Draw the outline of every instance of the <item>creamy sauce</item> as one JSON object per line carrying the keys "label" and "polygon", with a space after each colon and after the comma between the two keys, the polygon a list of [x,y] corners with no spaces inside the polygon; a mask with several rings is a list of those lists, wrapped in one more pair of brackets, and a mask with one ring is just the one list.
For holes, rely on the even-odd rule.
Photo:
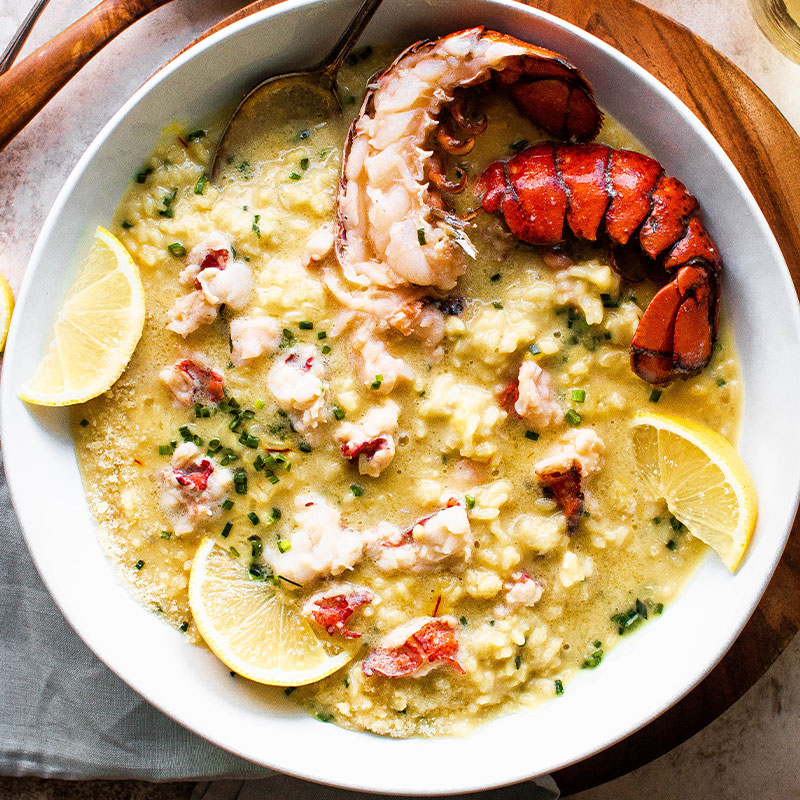
{"label": "creamy sauce", "polygon": [[[742,405],[742,387],[732,336],[725,323],[711,363],[701,375],[666,388],[655,405],[652,388],[630,373],[627,350],[641,312],[656,286],[620,284],[602,250],[579,246],[579,264],[565,271],[547,268],[538,249],[510,240],[499,221],[481,213],[470,235],[479,252],[453,293],[466,298],[462,314],[448,317],[441,353],[395,333],[386,345],[414,371],[387,396],[400,405],[395,457],[378,478],[360,474],[331,435],[343,421],[356,422],[385,397],[360,381],[347,331],[337,335],[340,305],[323,284],[320,265],[302,266],[306,243],[321,225],[332,222],[344,139],[367,78],[381,61],[374,56],[343,72],[346,119],[263,131],[246,160],[233,156],[220,191],[203,181],[217,131],[189,138],[191,127],[175,124],[166,129],[147,164],[142,183],[132,183],[113,219],[113,228],[140,266],[147,299],[146,330],[125,374],[106,395],[76,409],[74,431],[84,484],[106,551],[141,600],[197,643],[186,597],[192,557],[203,535],[227,533],[225,543],[247,559],[253,534],[261,536],[266,563],[279,557],[279,542],[292,542],[295,496],[311,490],[340,512],[347,526],[362,533],[388,521],[405,530],[441,508],[448,489],[467,496],[471,557],[445,560],[429,571],[387,573],[366,557],[341,577],[371,590],[378,598],[351,618],[358,655],[346,668],[291,695],[312,713],[341,725],[397,736],[457,733],[490,716],[555,696],[578,669],[594,667],[621,636],[612,617],[644,604],[651,622],[671,603],[706,551],[703,545],[672,525],[665,506],[644,495],[635,478],[628,426],[634,411],[645,408],[685,415],[735,439]],[[586,510],[575,536],[567,537],[563,513],[533,479],[534,466],[572,430],[567,422],[540,431],[502,411],[497,396],[527,358],[550,374],[557,403],[580,416],[579,430],[592,429],[605,444],[604,465],[585,482]],[[159,499],[159,477],[184,426],[206,447],[215,438],[238,457],[227,468],[246,470],[248,493],[227,492],[234,505],[181,536]],[[178,281],[188,251],[215,231],[225,232],[253,275],[254,288],[243,310],[222,309],[215,321],[182,338],[166,328],[169,309],[189,289]],[[437,614],[457,618],[463,676],[445,665],[417,678],[364,677],[360,659],[388,633],[412,618]],[[295,432],[267,386],[267,373],[297,343],[306,343],[325,364],[325,420],[310,436]],[[222,375],[228,394],[253,415],[232,432],[229,412],[197,417],[194,407],[180,407],[157,375],[180,359],[200,357]],[[500,97],[486,110],[491,123],[470,155],[453,160],[475,177],[490,161],[513,154],[512,144],[544,137]],[[259,314],[279,319],[283,346],[240,367],[231,363],[229,320]],[[511,608],[505,600],[513,574],[528,573],[545,587],[536,605]],[[623,127],[608,118],[598,139],[616,147],[642,148]],[[271,470],[252,468],[265,446],[288,449]],[[455,200],[459,213],[478,204],[469,190]],[[319,580],[295,592],[299,603],[326,584]],[[259,440],[255,450],[239,441],[243,431]]]}

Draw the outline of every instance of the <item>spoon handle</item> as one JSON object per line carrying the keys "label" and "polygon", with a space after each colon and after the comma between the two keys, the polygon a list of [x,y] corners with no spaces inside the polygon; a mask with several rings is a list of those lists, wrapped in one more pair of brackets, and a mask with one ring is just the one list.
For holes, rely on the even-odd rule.
{"label": "spoon handle", "polygon": [[[4,148],[76,73],[97,53],[115,37],[141,17],[171,0],[104,0],[68,28],[0,77],[0,151]],[[76,108],[76,116],[80,116],[80,110]]]}
{"label": "spoon handle", "polygon": [[364,0],[357,13],[321,65],[322,71],[333,79],[366,27],[380,4],[383,0]]}
{"label": "spoon handle", "polygon": [[24,45],[31,31],[40,15],[49,2],[49,0],[38,0],[31,9],[0,58],[0,74],[5,73],[12,65],[21,49]]}

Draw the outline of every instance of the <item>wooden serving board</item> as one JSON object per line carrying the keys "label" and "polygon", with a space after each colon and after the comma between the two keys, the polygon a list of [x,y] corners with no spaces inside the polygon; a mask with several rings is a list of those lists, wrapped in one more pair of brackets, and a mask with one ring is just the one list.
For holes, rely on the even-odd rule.
{"label": "wooden serving board", "polygon": [[[698,36],[671,19],[632,0],[537,0],[527,3],[575,24],[613,46],[640,64],[676,94],[705,124],[740,171],[772,228],[791,271],[796,291],[800,288],[800,137],[762,91],[739,69]],[[758,608],[725,658],[688,696],[643,729],[601,753],[557,772],[554,776],[564,796],[598,785],[628,772],[664,754],[702,729],[742,696],[768,668],[800,629],[800,520],[798,516],[778,568]],[[208,31],[206,36],[250,14],[276,4],[277,0],[257,0]]]}

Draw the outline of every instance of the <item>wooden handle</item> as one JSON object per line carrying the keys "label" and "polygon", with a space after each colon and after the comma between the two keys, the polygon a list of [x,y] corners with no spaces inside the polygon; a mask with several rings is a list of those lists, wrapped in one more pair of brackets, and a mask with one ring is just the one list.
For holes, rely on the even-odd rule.
{"label": "wooden handle", "polygon": [[68,28],[0,77],[0,151],[4,148],[76,73],[98,52],[135,21],[171,0],[103,0],[98,5]]}

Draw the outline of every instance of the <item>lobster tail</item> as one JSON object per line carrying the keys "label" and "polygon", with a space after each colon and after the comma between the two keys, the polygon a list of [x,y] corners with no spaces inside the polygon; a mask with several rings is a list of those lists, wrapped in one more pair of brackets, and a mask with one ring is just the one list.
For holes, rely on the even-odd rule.
{"label": "lobster tail", "polygon": [[[592,241],[605,236],[612,248],[612,266],[631,280],[663,272],[675,276],[655,296],[643,315],[631,345],[631,365],[635,373],[653,385],[665,385],[678,377],[688,377],[701,371],[708,363],[717,334],[722,263],[715,243],[698,216],[699,204],[679,180],[665,175],[661,164],[644,154],[597,145],[562,145],[543,143],[528,148],[506,162],[496,162],[487,167],[477,184],[485,211],[501,211],[513,235],[531,244],[551,245],[563,241],[568,231],[578,239]],[[643,267],[630,266],[634,243]]]}

